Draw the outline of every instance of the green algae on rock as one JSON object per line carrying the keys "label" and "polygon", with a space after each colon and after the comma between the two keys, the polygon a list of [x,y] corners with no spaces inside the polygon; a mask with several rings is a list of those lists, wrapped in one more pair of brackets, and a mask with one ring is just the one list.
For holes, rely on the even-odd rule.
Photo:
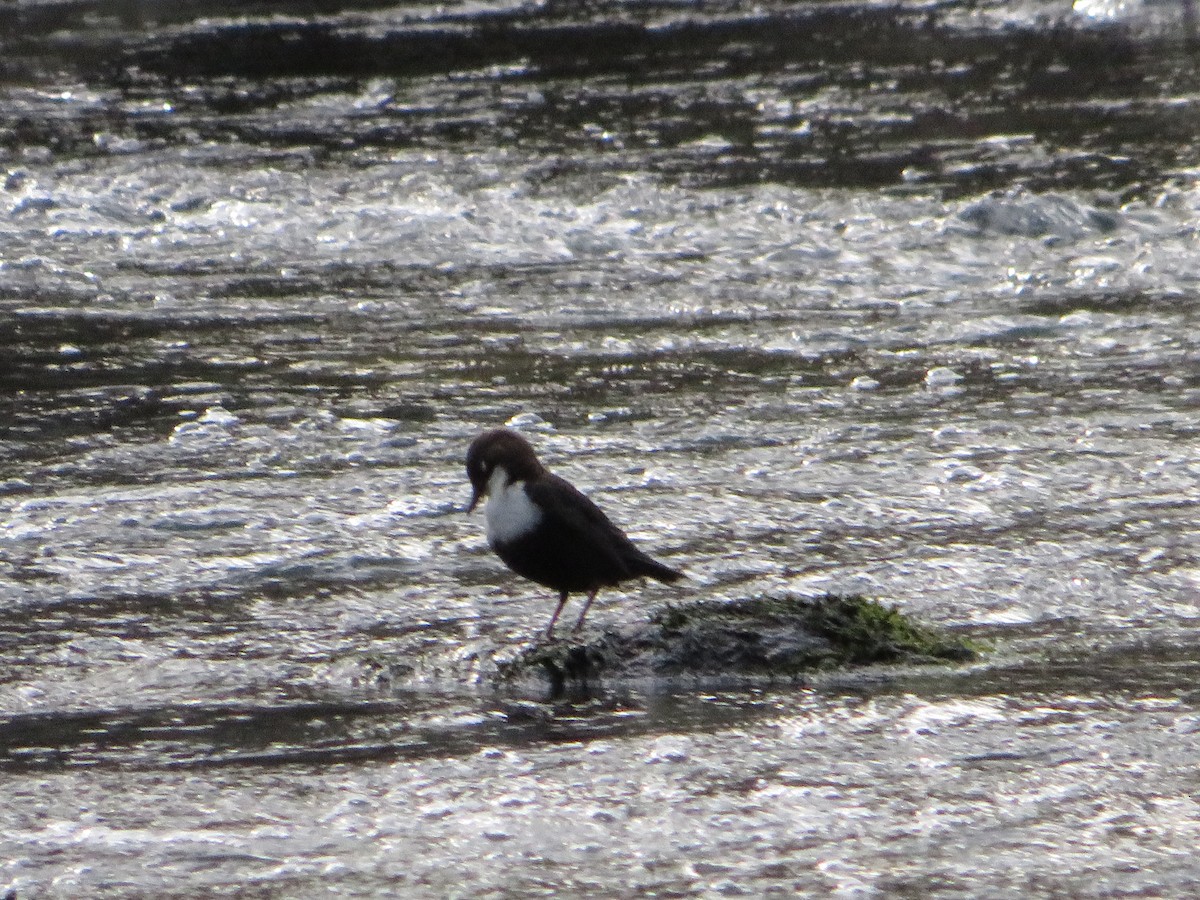
{"label": "green algae on rock", "polygon": [[535,672],[547,677],[554,688],[604,678],[675,677],[679,676],[792,678],[806,672],[880,663],[963,662],[975,658],[976,652],[965,642],[916,623],[897,609],[864,597],[829,594],[819,598],[769,595],[728,602],[706,601],[667,606],[632,628],[607,631],[597,639],[556,641],[531,647],[500,669],[501,682],[517,681]]}

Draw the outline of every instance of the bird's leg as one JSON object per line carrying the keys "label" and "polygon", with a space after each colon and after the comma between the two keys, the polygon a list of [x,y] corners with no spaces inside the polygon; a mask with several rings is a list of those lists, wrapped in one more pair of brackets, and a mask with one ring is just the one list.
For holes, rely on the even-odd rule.
{"label": "bird's leg", "polygon": [[587,599],[576,623],[573,629],[576,633],[582,626],[587,613],[598,592],[598,587],[589,592]]}
{"label": "bird's leg", "polygon": [[560,592],[559,602],[546,630],[546,635],[547,639],[552,639],[555,624],[567,601],[568,597],[568,592],[564,590]]}

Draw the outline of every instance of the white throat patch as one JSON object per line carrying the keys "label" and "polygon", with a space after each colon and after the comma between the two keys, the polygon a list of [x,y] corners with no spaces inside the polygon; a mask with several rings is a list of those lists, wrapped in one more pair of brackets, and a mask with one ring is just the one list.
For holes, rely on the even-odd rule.
{"label": "white throat patch", "polygon": [[488,481],[488,500],[485,508],[488,544],[494,548],[497,544],[507,544],[524,536],[535,528],[541,519],[541,511],[529,498],[524,489],[525,481],[518,481],[508,484],[508,473],[501,467],[496,467]]}

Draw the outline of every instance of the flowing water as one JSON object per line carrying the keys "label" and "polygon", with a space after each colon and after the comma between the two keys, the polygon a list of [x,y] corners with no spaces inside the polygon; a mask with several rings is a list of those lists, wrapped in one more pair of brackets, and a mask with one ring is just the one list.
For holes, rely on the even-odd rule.
{"label": "flowing water", "polygon": [[[0,223],[0,892],[16,897],[363,896],[1186,896],[1200,890],[1200,525],[1200,185],[1200,94],[1191,5],[646,3],[536,4],[18,2],[3,6]],[[551,466],[587,490],[646,548],[691,577],[601,595],[588,628],[629,624],[664,602],[778,592],[866,592],[989,648],[971,667],[850,673],[752,688],[633,684],[569,702],[494,692],[488,678],[545,627],[553,598],[508,573],[485,548],[481,516],[466,516],[465,446],[484,427],[519,425]]]}

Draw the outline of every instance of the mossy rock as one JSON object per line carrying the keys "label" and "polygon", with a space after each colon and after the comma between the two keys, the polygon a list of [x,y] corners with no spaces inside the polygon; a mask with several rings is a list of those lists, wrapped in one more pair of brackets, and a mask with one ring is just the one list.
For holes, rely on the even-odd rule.
{"label": "mossy rock", "polygon": [[882,663],[905,664],[972,661],[977,653],[968,643],[918,624],[896,609],[863,597],[831,595],[815,598],[771,595],[729,602],[705,601],[668,606],[654,613],[648,621],[628,629],[610,630],[594,640],[556,640],[535,645],[501,668],[498,679],[511,683],[538,672],[556,688],[608,678],[677,677],[681,676],[794,678],[807,672]]}

